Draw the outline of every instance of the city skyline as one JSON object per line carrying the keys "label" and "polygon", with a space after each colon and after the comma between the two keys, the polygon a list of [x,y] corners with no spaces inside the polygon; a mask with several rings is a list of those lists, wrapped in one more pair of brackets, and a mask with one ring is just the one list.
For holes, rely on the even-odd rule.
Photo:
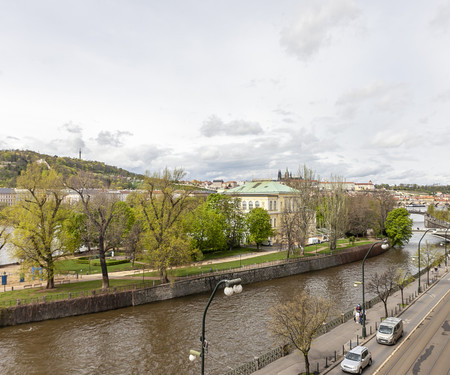
{"label": "city skyline", "polygon": [[185,169],[188,180],[250,180],[254,178],[276,178],[278,171],[288,169],[294,174],[304,164],[324,180],[332,175],[344,177],[347,181],[398,184],[450,184],[448,168],[450,129],[450,79],[447,73],[450,38],[450,1],[410,2],[331,0],[219,2],[183,1],[63,1],[25,1],[0,3],[0,97],[0,149],[27,149],[51,155],[78,157],[80,149],[84,160],[98,160],[136,173],[155,172],[165,167]]}

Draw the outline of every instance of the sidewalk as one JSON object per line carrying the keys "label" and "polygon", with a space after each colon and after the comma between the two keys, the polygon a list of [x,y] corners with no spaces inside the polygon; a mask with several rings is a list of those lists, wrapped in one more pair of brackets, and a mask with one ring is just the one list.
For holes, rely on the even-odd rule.
{"label": "sidewalk", "polygon": [[[338,363],[344,347],[346,353],[350,348],[350,341],[352,348],[356,346],[358,336],[359,344],[363,344],[374,336],[376,332],[375,328],[375,324],[379,325],[381,317],[385,316],[384,304],[381,302],[367,310],[366,325],[367,338],[361,342],[362,327],[359,323],[355,323],[352,319],[336,327],[329,332],[314,339],[309,354],[310,372],[317,371],[317,364],[319,364],[320,375],[329,372],[325,368],[325,358],[328,358],[327,366],[333,366],[334,362],[334,353],[336,352]],[[254,373],[256,375],[297,375],[305,371],[303,354],[296,349],[294,352],[275,361]],[[398,308],[401,303],[401,292],[399,291],[388,297],[387,305],[389,313],[396,308],[398,313]],[[404,290],[404,300],[407,301],[408,297],[413,296],[417,293],[417,280],[407,286]],[[447,271],[444,266],[438,269],[437,277],[441,278]],[[421,280],[421,284],[424,289],[426,282],[426,275],[422,275]],[[436,274],[430,272],[430,282]],[[414,300],[406,308],[414,304]],[[426,294],[422,293],[419,298]]]}
{"label": "sidewalk", "polygon": [[[40,287],[45,286],[46,281],[41,281],[37,276],[35,280],[28,280],[24,282],[20,282],[20,266],[16,264],[0,267],[0,275],[7,274],[7,285],[5,286],[1,285],[0,292],[10,291],[12,286],[16,290],[27,288]],[[246,259],[278,252],[279,248],[273,248],[273,250],[247,253],[244,255],[237,255],[227,258],[222,258],[206,261],[200,261],[192,264],[197,266],[206,265],[211,265],[219,263],[232,261],[238,259]],[[55,275],[55,282],[56,284],[98,280],[102,279],[102,273],[88,274],[79,273],[81,274],[61,275]],[[131,277],[135,277],[139,274],[156,271],[155,269],[138,269],[134,270],[109,272],[109,278],[113,279]],[[146,280],[150,280],[150,277],[146,276]],[[155,277],[154,279],[159,279],[159,277]]]}

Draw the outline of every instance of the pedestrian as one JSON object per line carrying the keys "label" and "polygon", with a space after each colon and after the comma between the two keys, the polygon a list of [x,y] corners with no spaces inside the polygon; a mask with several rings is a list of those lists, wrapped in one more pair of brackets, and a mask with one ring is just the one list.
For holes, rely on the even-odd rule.
{"label": "pedestrian", "polygon": [[365,313],[365,311],[361,311],[359,319],[359,322],[362,326],[363,322],[363,316]]}
{"label": "pedestrian", "polygon": [[360,315],[360,314],[356,309],[355,314],[355,322],[358,323],[359,323],[360,317],[359,319]]}

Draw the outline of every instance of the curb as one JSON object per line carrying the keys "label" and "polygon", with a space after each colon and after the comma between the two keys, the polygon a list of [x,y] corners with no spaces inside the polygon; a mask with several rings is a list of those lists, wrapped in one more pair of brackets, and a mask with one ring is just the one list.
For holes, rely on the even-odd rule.
{"label": "curb", "polygon": [[[379,370],[384,364],[398,349],[406,340],[417,328],[423,321],[427,317],[425,316],[419,323],[405,338],[396,348],[389,356],[378,368],[373,374],[377,374]],[[332,370],[338,366],[343,360],[343,355],[337,361],[324,370],[318,373],[321,375],[325,375]],[[400,316],[412,306],[423,296],[424,296],[426,291],[423,291],[419,296],[412,301],[409,305],[399,312],[396,316]],[[371,341],[376,336],[376,332],[365,338],[365,340],[360,342],[360,345],[363,345]],[[430,285],[427,291],[432,288],[449,272],[446,268],[440,278]],[[439,303],[441,302],[442,298],[438,302],[433,308]],[[446,295],[449,293],[447,291]]]}

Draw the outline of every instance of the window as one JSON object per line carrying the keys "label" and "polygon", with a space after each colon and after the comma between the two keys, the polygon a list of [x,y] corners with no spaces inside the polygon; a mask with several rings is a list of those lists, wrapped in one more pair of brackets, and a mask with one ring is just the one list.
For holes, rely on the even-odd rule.
{"label": "window", "polygon": [[259,208],[260,207],[260,203],[261,202],[257,201],[255,203],[255,208]]}
{"label": "window", "polygon": [[269,201],[269,211],[273,210],[272,209],[272,201]]}
{"label": "window", "polygon": [[251,201],[249,201],[249,210],[253,209],[253,202]]}
{"label": "window", "polygon": [[276,210],[277,208],[277,204],[276,203],[278,202],[274,201],[273,204],[273,210]]}
{"label": "window", "polygon": [[248,202],[244,201],[242,203],[242,209],[245,210],[247,209],[247,203]]}

